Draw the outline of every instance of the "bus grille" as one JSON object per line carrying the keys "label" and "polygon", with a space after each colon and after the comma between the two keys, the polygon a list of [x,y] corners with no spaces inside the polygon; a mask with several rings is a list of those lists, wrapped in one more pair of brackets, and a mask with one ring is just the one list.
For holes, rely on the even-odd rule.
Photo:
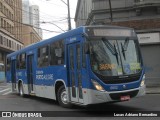
{"label": "bus grille", "polygon": [[125,83],[137,81],[140,79],[141,74],[136,74],[138,75],[134,75],[123,78],[115,77],[114,76],[110,77],[105,77],[98,75],[97,76],[106,84],[114,84]]}
{"label": "bus grille", "polygon": [[112,84],[125,83],[131,82],[139,80],[140,76],[135,76],[135,77],[121,78],[116,79],[118,78],[116,78],[112,80],[109,81],[105,80],[107,81],[102,81],[107,84]]}
{"label": "bus grille", "polygon": [[111,99],[116,100],[118,100],[119,101],[121,96],[125,96],[129,95],[131,99],[132,98],[134,97],[138,94],[139,90],[135,90],[135,91],[124,92],[120,93],[113,93],[109,94],[111,98]]}

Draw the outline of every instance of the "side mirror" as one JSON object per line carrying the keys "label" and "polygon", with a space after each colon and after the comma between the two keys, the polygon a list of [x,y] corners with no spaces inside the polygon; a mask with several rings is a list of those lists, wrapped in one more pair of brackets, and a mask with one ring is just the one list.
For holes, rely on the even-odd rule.
{"label": "side mirror", "polygon": [[89,42],[85,42],[84,45],[84,52],[85,54],[89,54]]}
{"label": "side mirror", "polygon": [[89,42],[87,40],[89,40],[89,38],[87,34],[85,33],[83,33],[82,36],[83,37],[86,39],[86,43],[85,41],[84,46],[83,50],[84,48],[84,53],[87,54],[89,54]]}

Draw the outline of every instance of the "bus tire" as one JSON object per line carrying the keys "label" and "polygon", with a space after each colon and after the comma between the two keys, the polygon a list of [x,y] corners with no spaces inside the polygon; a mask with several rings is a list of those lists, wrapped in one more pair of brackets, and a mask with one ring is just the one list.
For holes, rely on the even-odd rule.
{"label": "bus tire", "polygon": [[61,106],[67,108],[71,108],[72,107],[71,103],[69,103],[67,99],[67,95],[66,90],[64,86],[60,86],[58,90],[57,96],[58,102]]}
{"label": "bus tire", "polygon": [[19,88],[19,95],[22,97],[24,97],[24,92],[22,83],[20,83]]}

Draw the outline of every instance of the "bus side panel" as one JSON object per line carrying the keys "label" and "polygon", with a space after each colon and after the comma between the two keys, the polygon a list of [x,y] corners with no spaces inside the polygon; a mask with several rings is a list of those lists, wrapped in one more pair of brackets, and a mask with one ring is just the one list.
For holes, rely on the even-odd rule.
{"label": "bus side panel", "polygon": [[6,79],[7,85],[9,88],[13,88],[12,87],[11,74],[11,71],[6,71]]}
{"label": "bus side panel", "polygon": [[27,79],[27,76],[26,69],[21,69],[23,70],[19,69],[21,70],[17,70],[16,75],[17,73],[17,93],[18,91],[18,86],[19,88],[18,83],[20,81],[22,81],[24,92],[26,94],[28,94]]}
{"label": "bus side panel", "polygon": [[9,70],[10,71],[6,71],[6,81],[7,83],[11,83],[11,71]]}
{"label": "bus side panel", "polygon": [[35,86],[35,90],[36,96],[38,96],[52,99],[56,99],[55,95],[55,91],[54,84],[55,86],[55,81],[59,80],[60,81],[64,81],[64,83],[67,83],[67,78],[66,65],[62,64],[64,65],[55,65],[42,67],[38,67],[38,61],[37,48],[34,52],[34,62],[33,67],[34,65],[33,73],[33,77]]}
{"label": "bus side panel", "polygon": [[65,81],[67,80],[66,77],[66,67],[63,66],[65,65],[61,65],[59,66],[51,66],[44,68],[37,68],[35,76],[36,78],[35,85],[36,83],[36,95],[39,96],[49,98],[55,99],[55,95],[54,86],[56,80],[63,81],[66,83]]}

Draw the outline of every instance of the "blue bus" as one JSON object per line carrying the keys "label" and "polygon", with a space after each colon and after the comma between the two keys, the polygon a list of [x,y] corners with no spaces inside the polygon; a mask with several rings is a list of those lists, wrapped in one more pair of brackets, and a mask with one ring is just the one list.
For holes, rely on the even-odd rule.
{"label": "blue bus", "polygon": [[20,96],[30,95],[52,99],[57,100],[61,106],[65,107],[69,107],[73,104],[85,106],[90,104],[94,104],[110,102],[126,101],[132,98],[145,95],[145,76],[143,63],[137,36],[134,30],[131,28],[115,26],[103,26],[83,26],[78,28],[59,35],[49,39],[38,42],[20,50],[7,55],[7,84],[11,87],[13,92],[18,92]]}
{"label": "blue bus", "polygon": [[0,63],[0,83],[5,81],[5,68],[4,70],[5,67],[3,63]]}

